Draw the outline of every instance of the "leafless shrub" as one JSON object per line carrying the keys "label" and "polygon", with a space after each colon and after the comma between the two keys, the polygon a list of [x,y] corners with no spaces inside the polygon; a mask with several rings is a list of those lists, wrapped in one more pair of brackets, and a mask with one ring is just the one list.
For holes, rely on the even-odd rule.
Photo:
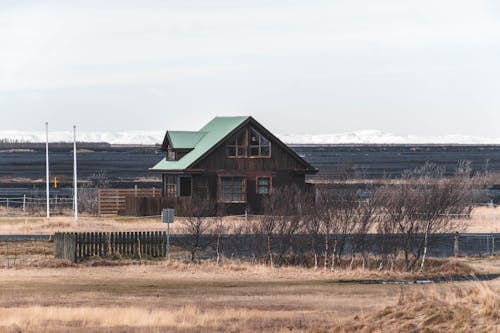
{"label": "leafless shrub", "polygon": [[[316,210],[320,224],[320,229],[324,237],[324,268],[326,271],[331,255],[331,270],[336,269],[336,263],[339,262],[346,244],[348,235],[352,234],[356,227],[357,211],[360,206],[359,198],[353,190],[334,191],[326,189],[318,189],[316,197]],[[333,247],[331,243],[333,239]]]}
{"label": "leafless shrub", "polygon": [[85,212],[94,215],[98,214],[98,206],[97,189],[95,188],[83,187],[78,189],[78,207],[80,212]]}
{"label": "leafless shrub", "polygon": [[420,270],[424,268],[426,256],[429,244],[429,235],[437,233],[448,233],[460,231],[460,225],[454,224],[454,217],[468,216],[472,209],[473,199],[481,182],[476,178],[471,176],[470,167],[466,164],[461,164],[453,177],[444,177],[444,169],[434,164],[427,163],[423,167],[404,172],[402,181],[396,185],[386,185],[378,191],[377,195],[382,206],[381,213],[385,217],[378,231],[386,233],[398,232],[401,237],[402,249],[405,262],[405,270],[410,272],[421,258]]}
{"label": "leafless shrub", "polygon": [[191,261],[195,262],[196,256],[202,248],[202,235],[208,234],[210,227],[210,221],[209,216],[213,215],[215,206],[212,201],[194,197],[190,200],[180,201],[181,209],[185,213],[183,219],[180,223],[181,224],[180,228],[181,232],[187,236],[183,243],[186,248],[190,253]]}
{"label": "leafless shrub", "polygon": [[354,222],[350,231],[352,235],[351,267],[354,260],[354,253],[360,253],[362,260],[362,268],[365,269],[368,259],[368,250],[367,252],[368,242],[367,235],[372,227],[380,220],[380,216],[378,214],[380,204],[376,196],[372,195],[365,200],[359,201],[354,213]]}
{"label": "leafless shrub", "polygon": [[[287,259],[290,263],[296,263],[297,258],[295,248],[294,239],[296,234],[304,229],[305,220],[310,218],[313,199],[312,193],[295,185],[289,185],[275,188],[271,194],[264,198],[263,203],[265,214],[260,216],[256,224],[256,230],[266,238],[266,257],[270,265],[283,265]],[[272,246],[273,242],[273,237],[277,245],[276,254],[273,250]]]}
{"label": "leafless shrub", "polygon": [[215,246],[216,254],[216,264],[218,267],[220,262],[221,256],[221,239],[223,235],[227,232],[229,228],[223,219],[224,213],[224,208],[222,203],[218,208],[216,216],[212,226],[211,225],[210,232],[216,236]]}

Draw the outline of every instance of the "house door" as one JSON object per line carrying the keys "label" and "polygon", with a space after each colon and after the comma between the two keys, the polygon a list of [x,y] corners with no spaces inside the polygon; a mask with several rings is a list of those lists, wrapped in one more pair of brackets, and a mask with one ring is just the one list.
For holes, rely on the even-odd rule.
{"label": "house door", "polygon": [[191,176],[181,176],[179,180],[179,196],[191,196],[192,190],[192,180]]}

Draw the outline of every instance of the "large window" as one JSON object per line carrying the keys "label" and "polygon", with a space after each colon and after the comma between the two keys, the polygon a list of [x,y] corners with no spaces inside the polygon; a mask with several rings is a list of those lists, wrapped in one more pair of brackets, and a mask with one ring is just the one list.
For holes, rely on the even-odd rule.
{"label": "large window", "polygon": [[271,156],[271,145],[269,141],[263,136],[255,130],[254,129],[250,129],[249,134],[250,132],[250,156],[253,157],[267,157]]}
{"label": "large window", "polygon": [[220,201],[228,203],[235,202],[246,202],[246,198],[245,179],[241,177],[220,177]]}
{"label": "large window", "polygon": [[226,156],[231,157],[246,157],[247,155],[247,147],[248,145],[246,131],[241,131],[241,132],[234,136],[227,142],[226,149]]}
{"label": "large window", "polygon": [[241,131],[226,142],[226,157],[271,157],[271,145],[270,141],[254,129],[250,128]]}

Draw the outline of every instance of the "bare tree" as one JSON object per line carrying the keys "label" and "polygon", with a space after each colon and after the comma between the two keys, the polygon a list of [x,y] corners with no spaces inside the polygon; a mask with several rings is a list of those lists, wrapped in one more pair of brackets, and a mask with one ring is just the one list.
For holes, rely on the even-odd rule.
{"label": "bare tree", "polygon": [[336,198],[335,193],[324,188],[318,188],[316,192],[316,210],[317,218],[319,221],[320,227],[320,231],[323,235],[324,239],[324,251],[323,255],[324,259],[324,270],[327,270],[330,254],[330,242],[331,236],[334,231],[335,210]]}
{"label": "bare tree", "polygon": [[420,199],[421,206],[421,221],[424,225],[424,233],[422,261],[421,260],[420,270],[424,269],[425,262],[427,254],[429,234],[437,232],[459,232],[460,226],[453,223],[464,216],[468,216],[472,210],[477,187],[481,184],[477,177],[471,177],[471,169],[470,164],[464,164],[460,164],[454,176],[445,178],[442,175],[437,181],[427,182],[425,175],[419,178],[421,185],[423,198]]}
{"label": "bare tree", "polygon": [[192,262],[194,262],[197,254],[202,248],[202,236],[208,232],[210,227],[210,220],[208,217],[214,213],[214,204],[208,200],[194,197],[189,200],[179,201],[179,205],[182,206],[180,210],[184,212],[185,217],[181,221],[181,232],[185,234],[187,238],[183,241],[184,245],[190,253]]}
{"label": "bare tree", "polygon": [[311,253],[313,254],[314,264],[314,270],[318,269],[319,260],[318,245],[320,238],[320,234],[322,230],[322,223],[320,216],[314,206],[312,206],[310,211],[308,215],[305,219],[304,224],[305,231],[306,231],[310,238]]}
{"label": "bare tree", "polygon": [[[265,237],[266,241],[266,257],[271,267],[274,266],[272,245],[273,237],[277,227],[277,219],[269,213],[269,209],[266,209],[265,213],[259,217],[256,221],[255,227],[257,232]],[[266,205],[272,205],[270,202]],[[271,199],[265,200],[267,201]]]}
{"label": "bare tree", "polygon": [[334,240],[331,271],[335,269],[335,261],[341,263],[341,259],[348,236],[352,234],[355,228],[357,208],[359,207],[359,198],[353,190],[348,190],[344,191],[338,191],[336,195],[336,199],[333,203],[334,215],[334,230],[336,230],[336,234]]}
{"label": "bare tree", "polygon": [[429,243],[429,235],[441,232],[454,232],[458,226],[453,224],[453,217],[467,215],[471,210],[472,196],[475,192],[474,188],[479,184],[470,173],[470,168],[465,165],[459,166],[455,175],[451,177],[445,177],[443,168],[434,164],[426,163],[423,167],[404,172],[402,180],[400,184],[386,186],[381,193],[382,200],[384,204],[383,213],[387,216],[383,226],[388,230],[397,230],[401,236],[405,264],[404,271],[411,271],[422,257],[420,269],[424,269]]}
{"label": "bare tree", "polygon": [[228,231],[228,227],[223,218],[225,214],[224,213],[224,208],[222,204],[218,208],[215,220],[210,231],[216,238],[215,244],[216,252],[216,264],[218,267],[220,263],[221,251],[221,240],[224,235]]}
{"label": "bare tree", "polygon": [[[365,269],[368,260],[367,245],[367,235],[379,218],[378,211],[378,204],[377,197],[373,194],[360,202],[355,210],[354,218],[355,220],[351,228],[352,236],[352,247],[353,249],[352,253],[360,253],[362,257],[362,268]],[[351,260],[351,267],[354,259],[354,255]]]}
{"label": "bare tree", "polygon": [[[258,228],[261,233],[266,235],[267,245],[267,255],[271,264],[282,265],[286,259],[295,260],[294,238],[297,233],[302,229],[304,220],[309,213],[312,205],[312,194],[295,185],[286,185],[288,186],[275,187],[272,193],[265,197],[263,201],[264,210],[265,214],[259,218]],[[272,248],[273,238],[277,241],[275,244],[279,245],[275,259]]]}

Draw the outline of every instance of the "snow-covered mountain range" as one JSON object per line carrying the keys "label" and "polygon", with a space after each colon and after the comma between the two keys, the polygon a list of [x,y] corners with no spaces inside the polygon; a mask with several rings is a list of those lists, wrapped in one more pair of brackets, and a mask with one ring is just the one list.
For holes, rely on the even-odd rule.
{"label": "snow-covered mountain range", "polygon": [[[278,134],[277,136],[286,143],[291,144],[500,144],[500,137],[487,137],[460,135],[425,136],[407,135],[401,135],[375,130],[363,130],[350,132],[326,134]],[[81,142],[106,142],[112,144],[138,144],[151,145],[161,143],[166,132],[162,130],[152,130],[150,131],[132,131],[110,132],[77,132],[77,140]],[[5,131],[0,131],[0,140],[5,139],[14,141],[33,142],[45,142],[45,132]],[[72,142],[73,136],[73,131],[50,131],[49,136],[49,142]]]}

